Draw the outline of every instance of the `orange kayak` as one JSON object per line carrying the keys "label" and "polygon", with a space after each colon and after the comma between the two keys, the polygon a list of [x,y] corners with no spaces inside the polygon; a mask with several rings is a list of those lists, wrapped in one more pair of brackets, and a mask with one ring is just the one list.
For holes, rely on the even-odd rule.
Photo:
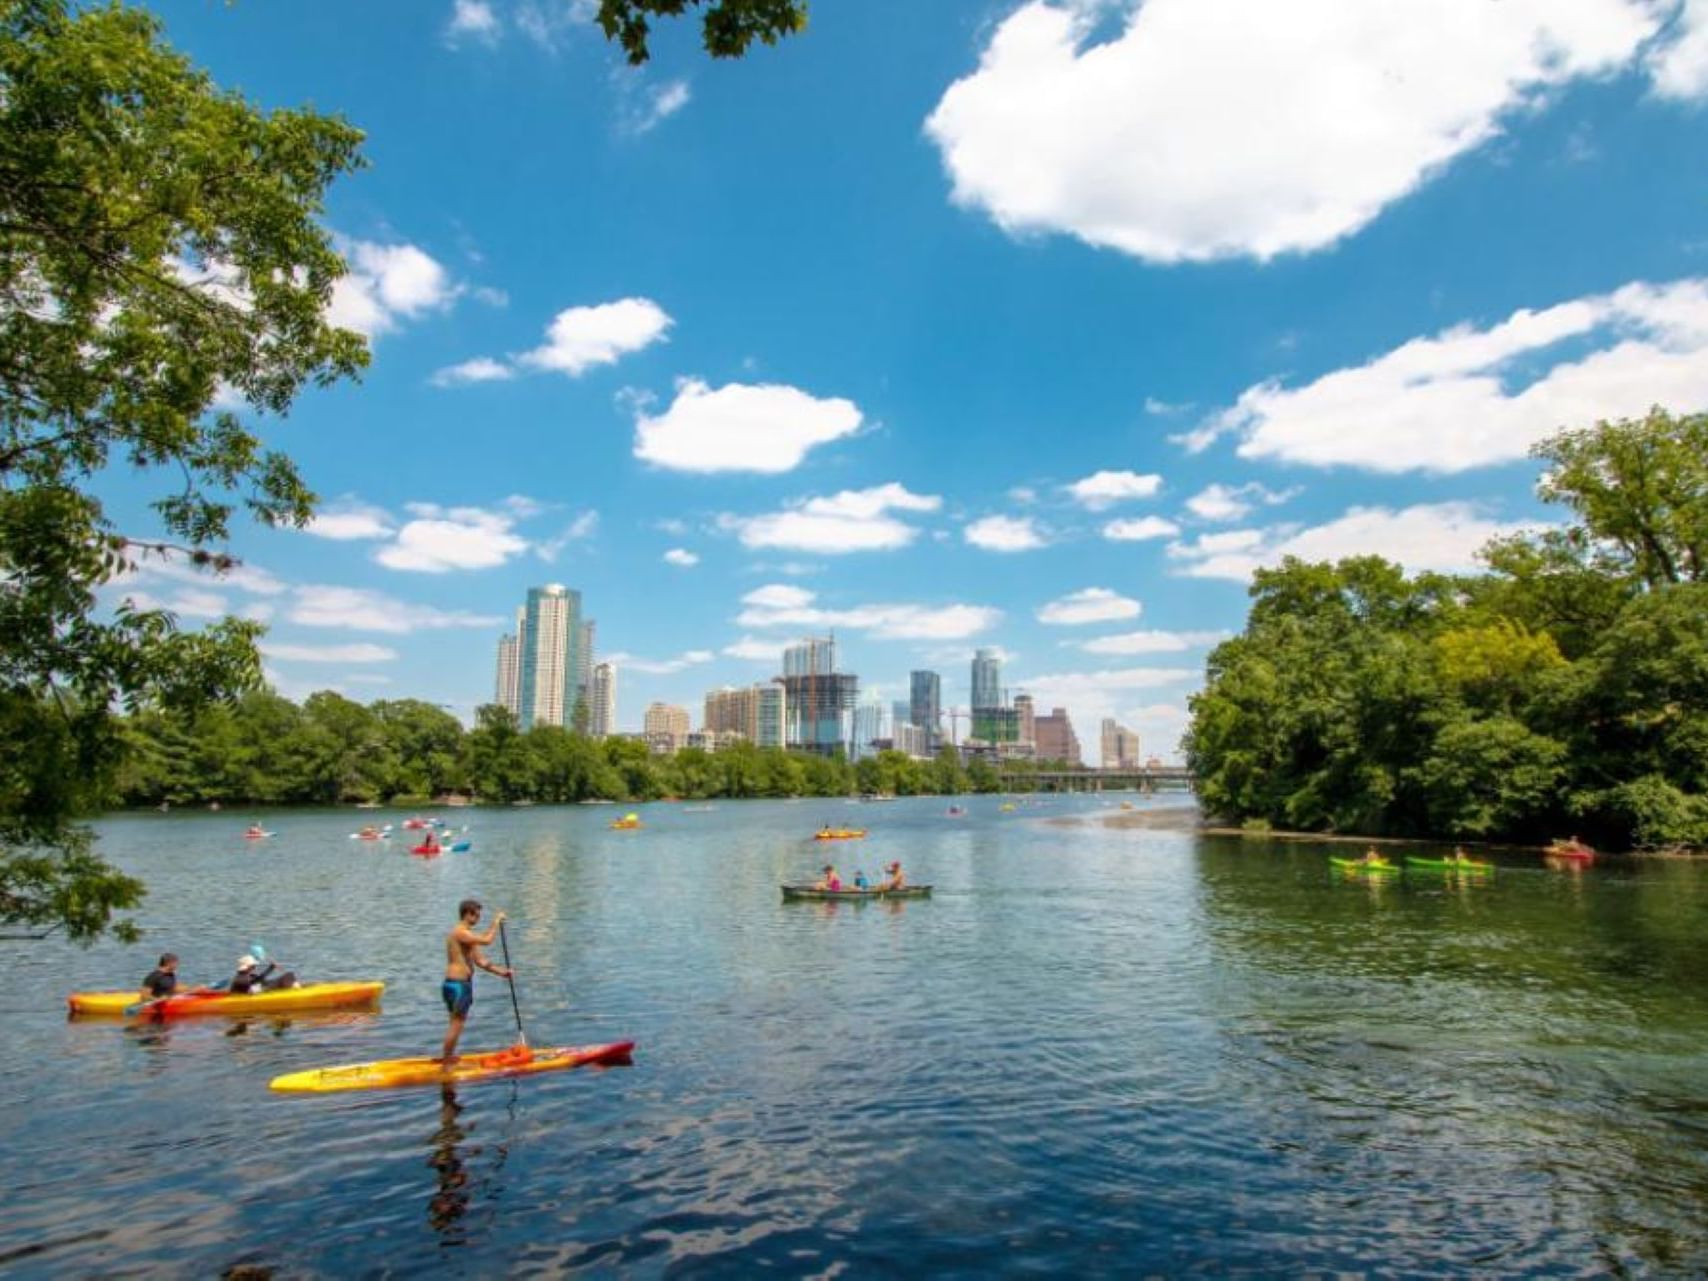
{"label": "orange kayak", "polygon": [[569,1069],[590,1064],[612,1065],[630,1063],[635,1042],[624,1041],[600,1045],[553,1047],[530,1050],[519,1046],[503,1050],[462,1055],[449,1070],[436,1058],[407,1058],[308,1070],[279,1076],[269,1083],[273,1091],[317,1093],[467,1083]]}
{"label": "orange kayak", "polygon": [[160,1019],[199,1015],[248,1015],[290,1011],[364,1007],[378,1002],[386,984],[376,981],[310,984],[243,995],[220,992],[205,994],[186,993],[146,1003],[137,990],[73,993],[67,998],[70,1014],[89,1016],[124,1016],[132,1007],[143,1006],[135,1016]]}

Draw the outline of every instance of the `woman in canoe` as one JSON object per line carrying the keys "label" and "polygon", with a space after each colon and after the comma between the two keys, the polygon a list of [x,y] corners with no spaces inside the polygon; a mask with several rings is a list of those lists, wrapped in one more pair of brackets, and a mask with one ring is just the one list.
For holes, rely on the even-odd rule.
{"label": "woman in canoe", "polygon": [[259,991],[269,991],[293,988],[299,985],[294,972],[287,971],[274,978],[277,962],[268,961],[264,969],[260,967],[256,957],[246,954],[238,961],[236,974],[226,988],[230,993],[238,995],[249,995]]}
{"label": "woman in canoe", "polygon": [[844,887],[833,865],[826,864],[822,870],[821,878],[815,884],[814,888],[821,891],[840,892]]}

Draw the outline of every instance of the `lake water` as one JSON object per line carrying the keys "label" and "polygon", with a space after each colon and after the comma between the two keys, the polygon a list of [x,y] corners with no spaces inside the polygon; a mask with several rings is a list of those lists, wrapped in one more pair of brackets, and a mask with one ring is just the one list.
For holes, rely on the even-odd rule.
{"label": "lake water", "polygon": [[[1557,872],[1516,853],[1483,885],[1418,874],[1370,885],[1330,875],[1327,847],[1105,828],[1111,802],[1084,798],[1002,812],[997,798],[968,798],[968,818],[948,818],[940,798],[858,806],[826,801],[643,806],[644,831],[609,832],[610,807],[442,812],[473,829],[474,851],[429,861],[346,838],[364,819],[400,821],[402,812],[284,812],[263,816],[279,836],[255,848],[238,838],[251,813],[125,816],[101,823],[102,851],[149,882],[143,945],[9,944],[0,1074],[8,1190],[0,1223],[0,1270],[15,1275],[217,1273],[244,1265],[292,1276],[593,1272],[624,1275],[1153,1274],[1227,1270],[1428,1273],[1701,1273],[1708,1268],[1708,866],[1673,861]],[[441,938],[466,895],[509,910],[523,1016],[534,1045],[637,1039],[633,1066],[438,1089],[321,1096],[271,1095],[271,1076],[312,1066],[433,1052],[442,1033]],[[188,1020],[157,1028],[64,1018],[66,991],[131,985],[170,947],[189,981],[224,979],[253,940],[310,979],[379,978],[390,984],[380,1013],[266,1021]],[[778,882],[810,876],[829,852],[845,874],[899,857],[934,898],[894,904],[782,904]],[[504,984],[482,975],[465,1048],[497,1048],[514,1039]],[[869,825],[868,841],[820,847],[807,838],[823,823]]]}

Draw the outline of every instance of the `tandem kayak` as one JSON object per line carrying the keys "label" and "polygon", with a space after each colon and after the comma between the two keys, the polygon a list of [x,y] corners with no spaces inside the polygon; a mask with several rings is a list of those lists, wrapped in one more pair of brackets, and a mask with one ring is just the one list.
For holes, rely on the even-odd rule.
{"label": "tandem kayak", "polygon": [[908,885],[898,889],[871,887],[861,889],[849,887],[838,890],[821,889],[810,883],[800,884],[783,884],[781,890],[784,901],[808,900],[823,901],[929,898],[933,888],[931,884]]}
{"label": "tandem kayak", "polygon": [[864,839],[867,835],[867,829],[825,829],[815,834],[814,839],[820,841]]}
{"label": "tandem kayak", "polygon": [[613,1065],[630,1063],[635,1042],[624,1041],[593,1046],[540,1048],[529,1051],[521,1047],[464,1055],[448,1070],[437,1058],[407,1058],[308,1070],[279,1076],[270,1081],[270,1089],[280,1092],[321,1093],[431,1085],[459,1084],[535,1074],[594,1064]]}
{"label": "tandem kayak", "polygon": [[1400,869],[1390,862],[1385,861],[1374,863],[1368,863],[1361,859],[1330,858],[1331,865],[1349,873],[1388,874],[1397,873]]}
{"label": "tandem kayak", "polygon": [[[246,1015],[294,1011],[362,1007],[377,1003],[386,985],[378,980],[311,984],[244,995],[221,992],[205,994],[186,993],[146,1003],[136,1016],[159,1019],[199,1015]],[[70,1014],[88,1016],[121,1016],[143,1001],[136,989],[123,991],[73,993],[67,998]]]}
{"label": "tandem kayak", "polygon": [[1405,862],[1408,867],[1429,870],[1444,871],[1493,872],[1495,867],[1492,863],[1479,861],[1407,856]]}

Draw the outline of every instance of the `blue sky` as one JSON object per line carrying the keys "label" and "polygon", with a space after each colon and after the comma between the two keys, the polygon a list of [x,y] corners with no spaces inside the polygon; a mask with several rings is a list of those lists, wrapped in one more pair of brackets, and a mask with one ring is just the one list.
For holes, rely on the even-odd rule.
{"label": "blue sky", "polygon": [[[423,696],[465,714],[491,697],[495,641],[529,586],[557,580],[581,589],[604,655],[618,654],[620,724],[633,729],[653,698],[698,708],[705,689],[770,676],[783,641],[834,626],[848,667],[888,700],[920,665],[944,672],[946,701],[963,704],[974,645],[1006,650],[1008,687],[1069,708],[1093,751],[1098,716],[1118,715],[1170,757],[1209,644],[1242,625],[1250,570],[1290,552],[1317,558],[1378,551],[1416,568],[1461,569],[1488,535],[1542,519],[1526,446],[1556,428],[1648,408],[1708,408],[1708,2],[1696,0],[1410,0],[1354,8],[1324,0],[1149,0],[1145,5],[818,0],[805,35],[730,64],[704,58],[691,23],[662,23],[646,70],[624,68],[574,0],[423,0],[299,6],[158,4],[173,44],[260,104],[336,110],[366,130],[369,169],[335,187],[326,216],[356,270],[335,301],[335,318],[373,335],[373,366],[363,383],[310,394],[264,434],[299,461],[326,514],[311,532],[240,530],[231,548],[247,566],[223,583],[149,568],[128,588],[191,622],[229,609],[268,619],[268,668],[287,695],[332,686],[356,698]],[[121,513],[153,489],[114,479]]]}

